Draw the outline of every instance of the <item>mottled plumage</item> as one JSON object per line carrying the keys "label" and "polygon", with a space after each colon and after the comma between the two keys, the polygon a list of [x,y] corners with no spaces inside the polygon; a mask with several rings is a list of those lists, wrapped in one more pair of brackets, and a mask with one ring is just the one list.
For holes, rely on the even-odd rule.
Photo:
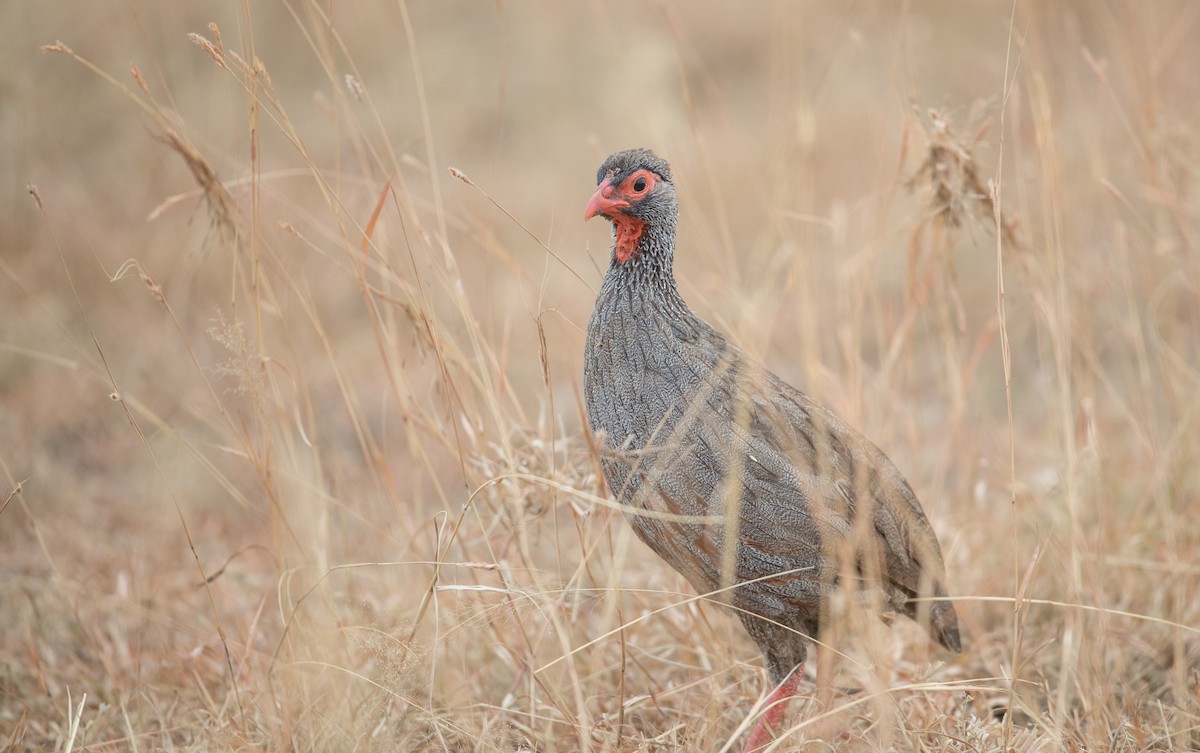
{"label": "mottled plumage", "polygon": [[[632,509],[629,519],[638,536],[705,595],[741,583],[714,596],[733,605],[750,636],[762,651],[772,683],[781,686],[777,700],[787,702],[806,656],[806,636],[816,636],[831,593],[849,572],[862,589],[879,594],[886,609],[916,617],[915,595],[944,596],[944,565],[936,537],[909,484],[881,451],[829,410],[750,359],[691,311],[678,293],[672,271],[677,209],[669,165],[645,149],[612,154],[598,170],[598,187],[585,215],[601,214],[614,223],[614,251],[588,327],[584,366],[585,402],[590,427],[601,439],[601,462],[613,495]],[[960,651],[957,619],[951,602],[925,602],[931,634],[944,646]],[[736,531],[719,522],[687,522],[635,514],[638,508],[678,516],[703,516],[736,519]],[[783,709],[780,703],[754,731],[747,749],[765,744]]]}

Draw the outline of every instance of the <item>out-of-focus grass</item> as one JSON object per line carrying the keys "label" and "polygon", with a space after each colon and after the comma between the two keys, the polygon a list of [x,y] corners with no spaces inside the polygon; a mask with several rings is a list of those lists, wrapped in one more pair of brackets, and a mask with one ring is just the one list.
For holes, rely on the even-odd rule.
{"label": "out-of-focus grass", "polygon": [[[683,207],[677,275],[692,305],[785,377],[831,404],[878,443],[911,479],[941,536],[968,646],[959,658],[936,653],[912,624],[846,640],[834,717],[851,749],[1184,751],[1198,747],[1200,264],[1198,6],[1188,2],[853,5],[595,3],[241,4],[7,4],[0,9],[0,190],[7,208],[0,233],[0,739],[10,749],[734,750],[763,684],[756,650],[724,611],[706,604],[637,541],[605,501],[578,417],[582,333],[607,257],[607,230],[578,220],[598,163],[609,150],[646,144],[672,160]],[[820,709],[801,702],[780,750],[809,746]],[[1009,236],[998,246],[988,193],[998,180]],[[997,270],[1002,269],[1012,401],[1006,395]],[[67,697],[86,699],[72,739]]]}

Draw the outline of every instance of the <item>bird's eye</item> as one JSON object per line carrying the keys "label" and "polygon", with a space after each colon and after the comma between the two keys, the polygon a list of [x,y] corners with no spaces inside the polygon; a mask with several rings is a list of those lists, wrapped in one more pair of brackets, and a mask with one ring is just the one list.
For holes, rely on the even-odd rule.
{"label": "bird's eye", "polygon": [[633,188],[635,192],[641,193],[646,189],[647,183],[646,179],[643,177],[638,177],[633,184]]}

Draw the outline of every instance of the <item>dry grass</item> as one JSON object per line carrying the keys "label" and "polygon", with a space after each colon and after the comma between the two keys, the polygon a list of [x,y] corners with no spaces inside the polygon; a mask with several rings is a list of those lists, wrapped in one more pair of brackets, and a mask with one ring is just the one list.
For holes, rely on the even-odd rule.
{"label": "dry grass", "polygon": [[684,209],[678,275],[692,305],[790,380],[825,399],[881,445],[912,480],[943,540],[968,646],[959,658],[935,652],[911,623],[845,637],[834,708],[798,703],[780,750],[1141,751],[1200,748],[1200,192],[1200,8],[1194,2],[845,4],[761,4],[734,14],[723,4],[411,3],[5,4],[0,11],[0,165],[7,210],[0,230],[0,740],[10,750],[737,751],[763,684],[757,651],[726,612],[704,602],[640,544],[605,498],[579,417],[581,335],[607,256],[607,229],[578,221],[599,160],[613,148],[651,145],[674,162]]}

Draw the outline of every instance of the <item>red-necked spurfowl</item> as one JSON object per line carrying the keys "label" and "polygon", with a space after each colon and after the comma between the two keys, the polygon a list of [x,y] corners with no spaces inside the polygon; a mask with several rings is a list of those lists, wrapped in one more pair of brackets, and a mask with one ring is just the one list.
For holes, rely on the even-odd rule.
{"label": "red-necked spurfowl", "polygon": [[818,637],[822,619],[828,618],[831,595],[852,577],[857,595],[874,595],[882,608],[924,620],[936,641],[957,652],[961,648],[956,613],[944,590],[944,563],[936,537],[912,489],[887,456],[833,412],[753,361],[692,311],[679,294],[672,270],[678,210],[670,166],[648,150],[638,149],[612,154],[598,170],[596,191],[586,206],[585,219],[600,215],[611,221],[615,246],[588,328],[584,372],[586,410],[591,429],[599,438],[603,473],[614,495],[631,510],[628,516],[637,536],[702,592],[731,605],[762,653],[774,690],[745,747],[750,752],[771,743],[802,672],[810,636]]}

